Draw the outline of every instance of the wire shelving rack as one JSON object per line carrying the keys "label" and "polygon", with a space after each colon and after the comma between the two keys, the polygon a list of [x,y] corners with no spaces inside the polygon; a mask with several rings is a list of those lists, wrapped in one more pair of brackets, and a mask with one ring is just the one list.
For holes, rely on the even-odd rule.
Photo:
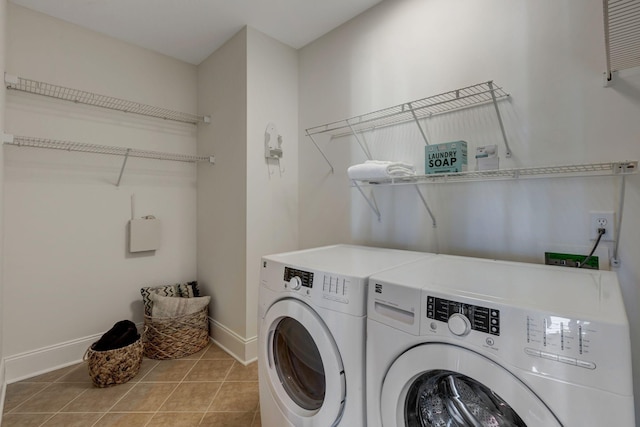
{"label": "wire shelving rack", "polygon": [[62,140],[56,140],[41,138],[22,136],[7,136],[3,144],[23,147],[38,148],[60,150],[72,152],[80,152],[119,156],[123,157],[123,162],[116,185],[119,186],[127,161],[130,157],[194,163],[206,161],[212,164],[216,161],[213,156],[200,156],[169,153],[147,150],[142,150],[123,147],[92,144]]}
{"label": "wire shelving rack", "polygon": [[210,116],[201,116],[140,103],[105,95],[98,94],[82,90],[76,89],[5,74],[5,84],[7,89],[50,97],[71,102],[140,115],[185,123],[196,124],[201,122],[210,123]]}
{"label": "wire shelving rack", "polygon": [[511,152],[498,106],[498,101],[508,98],[510,95],[492,81],[485,82],[453,90],[368,113],[312,127],[306,129],[306,134],[318,149],[333,172],[333,166],[314,138],[315,135],[328,134],[333,138],[337,138],[349,135],[353,135],[369,159],[371,154],[357,135],[363,132],[410,122],[416,122],[425,144],[429,144],[426,134],[420,123],[420,119],[486,104],[493,104],[497,117],[506,150],[506,157],[511,157]]}

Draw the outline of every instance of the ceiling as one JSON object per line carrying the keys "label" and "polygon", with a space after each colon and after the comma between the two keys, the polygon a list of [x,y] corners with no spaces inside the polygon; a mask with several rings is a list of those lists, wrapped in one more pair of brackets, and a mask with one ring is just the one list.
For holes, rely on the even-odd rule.
{"label": "ceiling", "polygon": [[382,0],[10,0],[14,3],[89,29],[196,65],[200,63],[246,25],[254,28],[294,48],[300,48],[380,2]]}

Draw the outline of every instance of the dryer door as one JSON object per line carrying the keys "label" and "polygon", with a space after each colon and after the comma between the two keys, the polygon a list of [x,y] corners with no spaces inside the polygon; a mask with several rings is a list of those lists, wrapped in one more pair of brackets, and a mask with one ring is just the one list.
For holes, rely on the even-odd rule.
{"label": "dryer door", "polygon": [[380,402],[382,423],[386,427],[428,427],[433,426],[514,427],[561,426],[561,424],[545,404],[532,391],[510,372],[489,359],[473,351],[453,345],[434,343],[417,346],[400,355],[391,366],[384,380]]}
{"label": "dryer door", "polygon": [[261,326],[265,344],[260,350],[264,359],[268,361],[267,369],[271,393],[281,410],[292,424],[298,426],[332,426],[340,419],[343,409],[346,390],[342,360],[332,335],[316,312],[303,302],[293,299],[286,299],[277,302],[268,309]]}

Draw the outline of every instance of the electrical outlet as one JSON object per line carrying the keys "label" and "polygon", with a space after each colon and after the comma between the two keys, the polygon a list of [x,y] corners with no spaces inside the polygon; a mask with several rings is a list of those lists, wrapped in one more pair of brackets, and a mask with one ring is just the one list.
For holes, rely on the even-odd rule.
{"label": "electrical outlet", "polygon": [[590,240],[596,240],[598,236],[598,228],[605,228],[605,234],[602,236],[601,241],[613,241],[615,237],[614,233],[615,213],[613,212],[590,212]]}

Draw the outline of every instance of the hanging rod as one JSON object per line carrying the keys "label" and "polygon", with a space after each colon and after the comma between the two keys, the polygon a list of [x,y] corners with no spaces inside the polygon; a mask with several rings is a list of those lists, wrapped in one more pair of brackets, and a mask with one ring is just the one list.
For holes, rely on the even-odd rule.
{"label": "hanging rod", "polygon": [[605,85],[611,83],[615,75],[618,71],[640,67],[640,1],[636,0],[603,0],[603,10],[605,38],[606,62]]}
{"label": "hanging rod", "polygon": [[116,185],[119,186],[128,158],[132,157],[193,163],[204,161],[215,164],[215,157],[211,156],[196,156],[135,149],[130,148],[113,146],[108,146],[67,141],[54,140],[41,138],[19,136],[3,135],[3,142],[7,145],[12,145],[20,147],[25,147],[51,149],[119,156],[124,156],[123,162]]}
{"label": "hanging rod", "polygon": [[7,89],[30,93],[83,104],[129,113],[185,123],[198,124],[199,122],[210,123],[211,119],[210,116],[201,116],[163,108],[126,100],[104,95],[97,94],[86,91],[64,87],[11,75],[5,73],[5,84]]}
{"label": "hanging rod", "polygon": [[509,97],[508,93],[491,81],[489,81],[446,92],[365,114],[305,129],[308,136],[317,134],[328,133],[335,137],[351,135],[355,132],[362,132],[374,129],[413,121],[423,118],[493,102]]}

